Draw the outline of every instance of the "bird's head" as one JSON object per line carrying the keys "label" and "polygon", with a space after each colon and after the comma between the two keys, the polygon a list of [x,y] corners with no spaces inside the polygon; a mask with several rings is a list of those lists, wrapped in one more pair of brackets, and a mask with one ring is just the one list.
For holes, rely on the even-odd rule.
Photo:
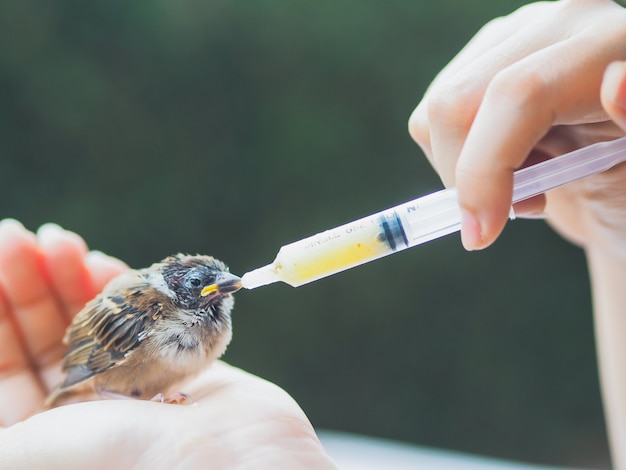
{"label": "bird's head", "polygon": [[240,278],[230,273],[226,265],[222,262],[210,256],[200,255],[195,256],[178,254],[167,258],[161,262],[163,278],[169,289],[174,294],[174,301],[178,307],[188,310],[205,310],[210,308],[214,310],[221,306],[231,308],[233,301],[231,295],[242,287]]}

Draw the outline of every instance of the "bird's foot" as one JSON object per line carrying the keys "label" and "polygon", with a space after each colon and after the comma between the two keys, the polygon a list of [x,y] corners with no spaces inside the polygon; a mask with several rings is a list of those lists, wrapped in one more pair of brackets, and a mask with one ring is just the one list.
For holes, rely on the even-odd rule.
{"label": "bird's foot", "polygon": [[167,397],[165,397],[163,393],[159,393],[153,397],[150,401],[168,404],[188,405],[193,404],[191,397],[187,394],[183,392],[177,392],[172,394]]}

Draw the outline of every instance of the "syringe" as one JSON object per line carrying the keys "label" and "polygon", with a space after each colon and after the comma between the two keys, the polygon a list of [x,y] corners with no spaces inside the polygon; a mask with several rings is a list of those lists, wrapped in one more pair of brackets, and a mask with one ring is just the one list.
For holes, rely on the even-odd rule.
{"label": "syringe", "polygon": [[[436,192],[281,247],[273,263],[243,274],[242,283],[244,288],[251,289],[279,281],[295,287],[305,284],[460,230],[461,216],[455,187]],[[602,172],[626,160],[626,137],[612,141],[595,144],[517,171],[514,174],[513,204],[582,178]]]}

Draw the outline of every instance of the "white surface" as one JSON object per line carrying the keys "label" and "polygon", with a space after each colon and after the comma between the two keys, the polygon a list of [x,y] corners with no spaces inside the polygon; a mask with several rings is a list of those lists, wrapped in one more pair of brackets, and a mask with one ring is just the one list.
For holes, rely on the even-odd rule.
{"label": "white surface", "polygon": [[342,470],[379,470],[383,469],[402,470],[409,469],[460,470],[567,470],[563,467],[553,467],[533,465],[475,456],[468,454],[431,449],[387,440],[331,431],[319,431],[318,434],[329,455]]}

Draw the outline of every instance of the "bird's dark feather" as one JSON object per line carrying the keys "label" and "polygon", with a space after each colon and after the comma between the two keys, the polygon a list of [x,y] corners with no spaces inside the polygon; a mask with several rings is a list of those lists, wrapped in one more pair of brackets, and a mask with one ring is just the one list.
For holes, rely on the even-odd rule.
{"label": "bird's dark feather", "polygon": [[140,333],[151,330],[152,324],[159,318],[165,302],[171,302],[165,294],[146,283],[138,283],[137,289],[130,289],[127,295],[135,296],[132,303],[120,301],[119,296],[108,296],[106,291],[88,304],[78,315],[73,323],[68,329],[65,340],[69,347],[64,359],[63,369],[69,373],[61,388],[71,387],[93,376],[123,363],[144,338]]}

